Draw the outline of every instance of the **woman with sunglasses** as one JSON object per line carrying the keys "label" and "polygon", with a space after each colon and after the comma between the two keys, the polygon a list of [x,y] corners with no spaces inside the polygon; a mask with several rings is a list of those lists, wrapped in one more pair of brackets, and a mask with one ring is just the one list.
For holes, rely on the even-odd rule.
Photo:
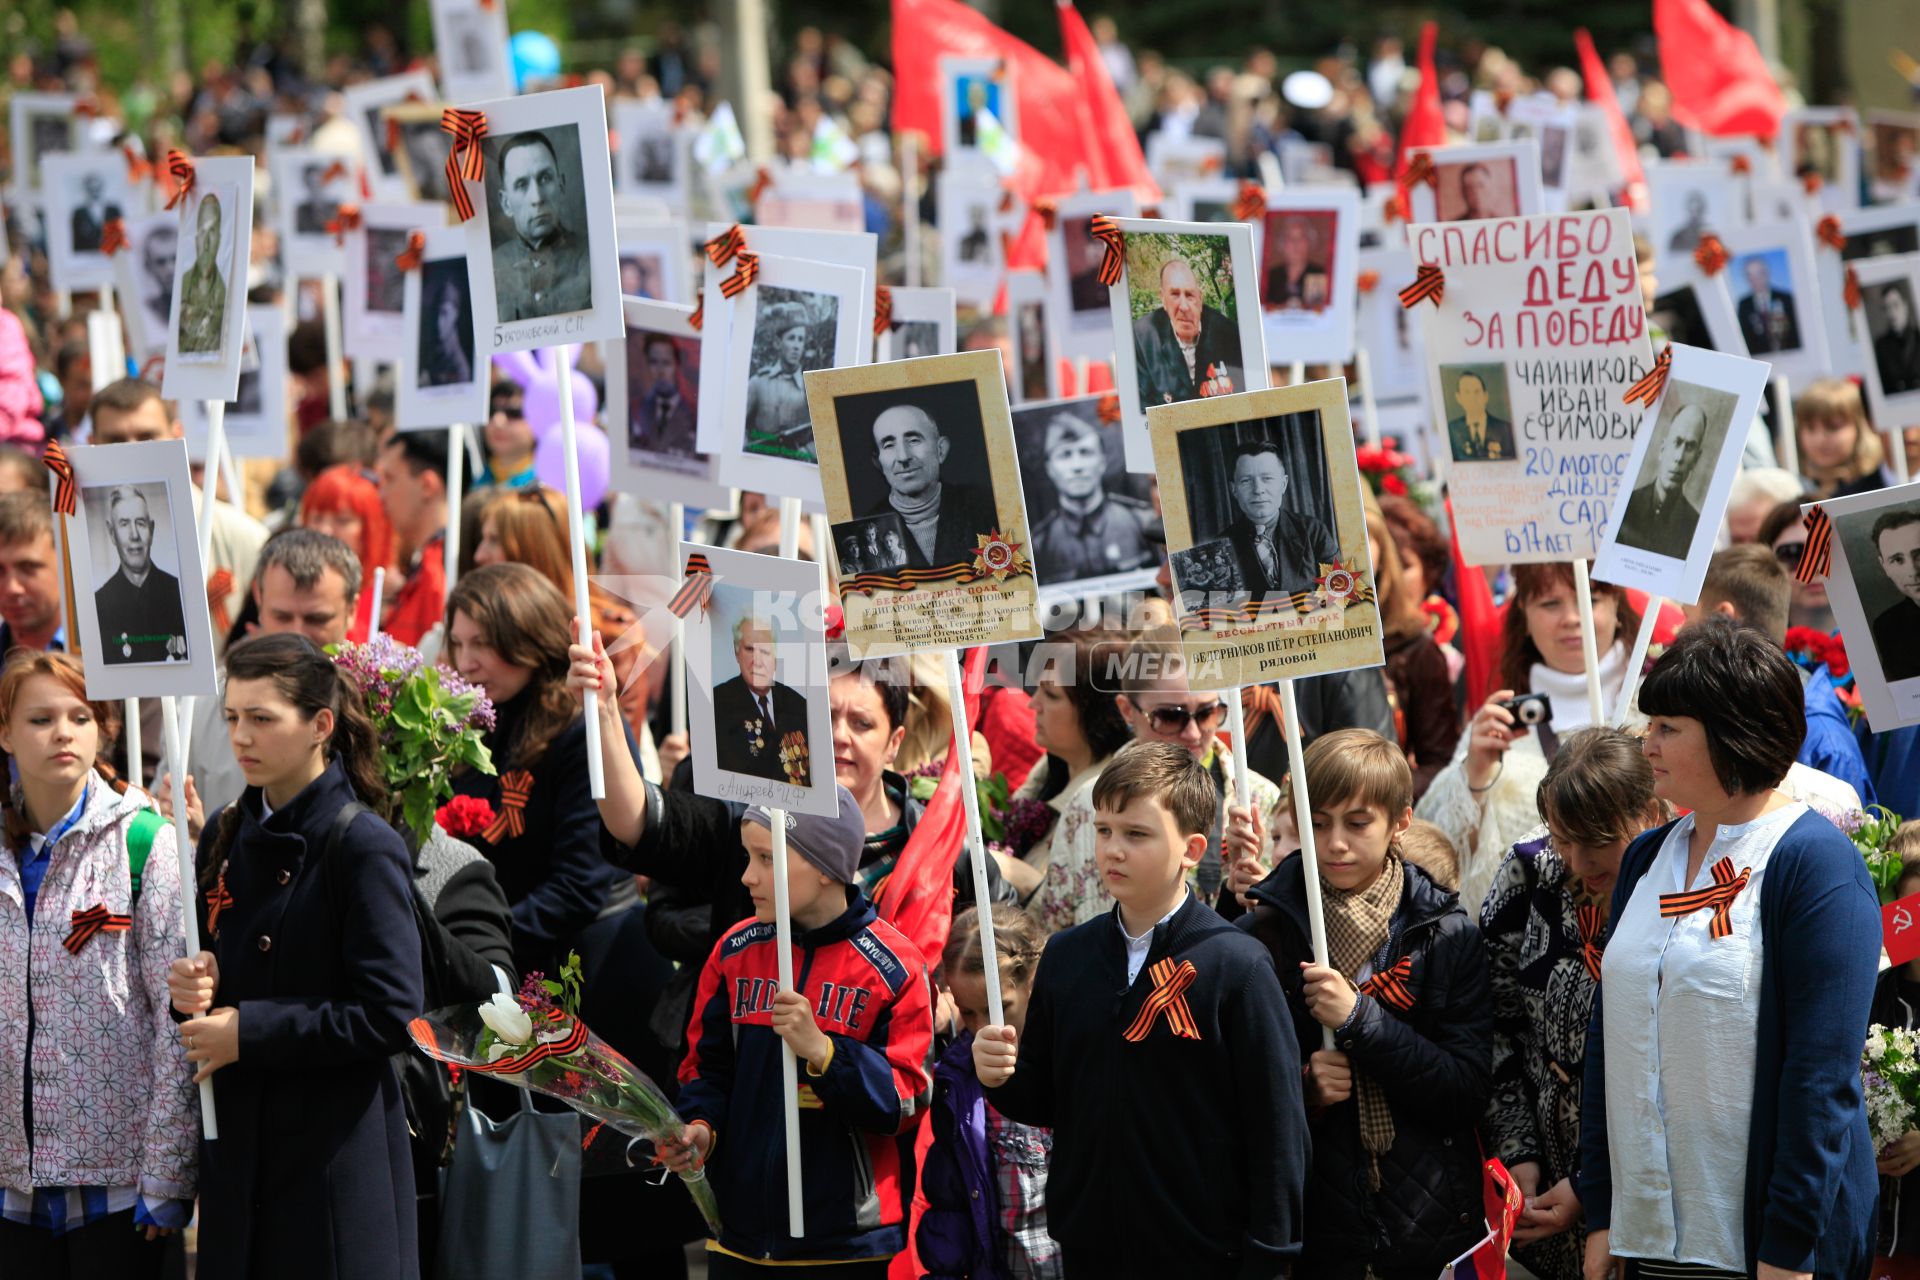
{"label": "woman with sunglasses", "polygon": [[[1267,875],[1276,859],[1276,834],[1280,829],[1281,793],[1267,778],[1249,770],[1251,806],[1234,805],[1236,759],[1216,737],[1226,720],[1227,708],[1221,690],[1192,690],[1177,633],[1168,630],[1142,634],[1122,651],[1118,646],[1102,646],[1095,670],[1075,673],[1079,679],[1103,683],[1117,670],[1122,690],[1113,699],[1134,740],[1179,744],[1209,769],[1220,801],[1207,850],[1193,877],[1193,889],[1229,917],[1241,913],[1235,893],[1221,891],[1228,881],[1249,887]],[[1087,786],[1059,815],[1046,875],[1027,906],[1051,933],[1088,921],[1112,909],[1113,901],[1102,884],[1095,856],[1093,786]]]}
{"label": "woman with sunglasses", "polygon": [[[1777,504],[1761,523],[1757,539],[1760,545],[1769,546],[1791,577],[1798,567],[1806,546],[1807,535],[1799,498]],[[1831,635],[1837,628],[1824,581],[1820,579],[1804,583],[1793,577],[1789,627],[1807,627]]]}

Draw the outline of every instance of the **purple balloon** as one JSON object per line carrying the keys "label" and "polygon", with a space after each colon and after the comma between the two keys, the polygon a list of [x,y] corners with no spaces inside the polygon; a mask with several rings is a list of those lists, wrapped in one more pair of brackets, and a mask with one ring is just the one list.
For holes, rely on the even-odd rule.
{"label": "purple balloon", "polygon": [[[582,505],[590,512],[598,507],[608,491],[610,476],[610,445],[606,434],[597,425],[584,421],[576,423]],[[564,434],[561,430],[554,430],[541,437],[536,445],[534,461],[535,474],[541,483],[562,493],[566,492]]]}
{"label": "purple balloon", "polygon": [[[495,366],[523,387],[526,417],[537,443],[543,443],[560,419],[556,353],[552,348],[493,356]],[[597,394],[590,380],[575,369],[572,378],[575,423],[584,429],[597,417],[598,404]],[[568,348],[576,356],[579,346]]]}

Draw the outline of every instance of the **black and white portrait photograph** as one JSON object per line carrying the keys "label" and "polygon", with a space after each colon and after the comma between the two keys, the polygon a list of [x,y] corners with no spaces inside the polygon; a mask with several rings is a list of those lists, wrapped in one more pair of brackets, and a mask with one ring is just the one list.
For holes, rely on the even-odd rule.
{"label": "black and white portrait photograph", "polygon": [[[932,628],[951,626],[948,643],[988,643],[1038,634],[1033,550],[1000,354],[992,349],[975,351],[817,373],[809,381],[816,414],[821,484],[836,553],[847,547],[862,552],[865,578],[843,571],[839,585],[849,645],[859,657],[929,646]],[[890,573],[903,575],[894,581],[874,580]]]}
{"label": "black and white portrait photograph", "polygon": [[453,198],[445,168],[452,146],[452,137],[440,127],[444,104],[404,102],[382,108],[383,131],[398,144],[394,152],[396,171],[404,200],[448,202]]}
{"label": "black and white portrait photograph", "polygon": [[1174,581],[1176,609],[1189,660],[1220,667],[1221,685],[1378,664],[1382,651],[1355,443],[1344,380],[1335,378],[1217,400],[1190,401],[1154,412],[1151,430],[1165,537]]}
{"label": "black and white portrait photograph", "polygon": [[[1051,296],[1050,315],[1060,355],[1068,359],[1113,360],[1116,354],[1116,331],[1109,288],[1098,280],[1105,247],[1088,233],[1092,219],[1097,213],[1128,220],[1137,216],[1137,203],[1131,190],[1119,190],[1083,193],[1059,199],[1048,238],[1047,267]],[[1256,278],[1248,290],[1250,298],[1258,286]]]}
{"label": "black and white portrait photograph", "polygon": [[1749,354],[1769,362],[1792,381],[1828,376],[1825,324],[1809,221],[1797,220],[1792,223],[1758,223],[1720,233],[1731,259],[1721,274],[1734,302],[1738,323]]}
{"label": "black and white portrait photograph", "polygon": [[397,420],[409,429],[485,422],[491,366],[478,342],[466,231],[459,226],[426,230],[419,268],[400,272],[403,295],[400,373],[395,382]]}
{"label": "black and white portrait photograph", "polygon": [[966,169],[943,170],[934,177],[943,283],[954,290],[959,304],[978,308],[991,307],[1002,282],[1004,247],[996,213],[1002,194],[990,171]]}
{"label": "black and white portrait photograph", "polygon": [[1268,381],[1252,233],[1244,224],[1193,224],[1144,219],[1116,219],[1124,237],[1123,272],[1109,291],[1116,357],[1115,388],[1121,399],[1128,462],[1136,470],[1150,470],[1151,448],[1146,435],[1146,411],[1157,406],[1263,388]]}
{"label": "black and white portrait photograph", "polygon": [[398,260],[408,247],[412,233],[436,230],[445,225],[445,206],[424,203],[364,204],[358,228],[346,232],[344,253],[343,326],[344,350],[350,357],[386,360],[407,342],[405,311],[406,275]]}
{"label": "black and white portrait photograph", "polygon": [[1610,510],[1607,533],[1599,545],[1594,576],[1690,605],[1698,600],[1743,447],[1768,385],[1769,365],[1742,356],[1674,344],[1670,372],[1659,399],[1645,410]]}
{"label": "black and white portrait photograph", "polygon": [[476,216],[465,222],[474,243],[469,253],[485,256],[474,277],[481,346],[494,354],[570,342],[615,340],[621,332],[618,269],[609,154],[602,87],[590,85],[475,104],[487,114],[488,132],[480,144],[485,160],[484,182],[474,190]]}
{"label": "black and white portrait photograph", "polygon": [[1820,502],[1833,525],[1831,570],[1826,580],[1827,593],[1869,724],[1877,734],[1920,721],[1920,613],[1920,482]]}
{"label": "black and white portrait photograph", "polygon": [[887,329],[876,338],[876,361],[891,361],[954,353],[958,341],[955,292],[948,288],[914,287],[894,287],[889,290],[891,310]]}
{"label": "black and white portrait photograph", "polygon": [[1441,407],[1451,459],[1455,462],[1506,462],[1518,459],[1514,434],[1506,365],[1497,363],[1445,364],[1438,368],[1443,403]]}
{"label": "black and white portrait photograph", "polygon": [[59,153],[47,156],[42,165],[46,218],[46,240],[50,277],[56,289],[77,290],[96,288],[112,279],[112,267],[102,249],[106,226],[112,220],[125,220],[144,211],[136,204],[136,193],[127,178],[125,161],[117,151],[90,153]]}
{"label": "black and white portrait photograph", "polygon": [[896,513],[890,512],[882,515],[852,519],[832,525],[832,535],[838,575],[843,584],[863,575],[892,575],[909,567],[911,563],[907,549],[907,533],[903,518]]}
{"label": "black and white portrait photograph", "polygon": [[1705,234],[1721,235],[1745,222],[1744,189],[1727,176],[1724,165],[1695,159],[1648,161],[1644,167],[1651,208],[1646,231],[1664,275],[1671,264],[1689,260]]}
{"label": "black and white portrait photograph", "polygon": [[342,274],[344,266],[344,247],[333,231],[341,204],[360,202],[352,158],[303,149],[276,148],[270,155],[269,168],[276,195],[282,261],[288,273],[300,279]]}
{"label": "black and white portrait photograph", "polygon": [[1531,137],[1538,147],[1540,179],[1544,198],[1552,209],[1565,208],[1572,135],[1575,125],[1572,107],[1543,96],[1517,100],[1510,106],[1509,117],[1514,123],[1511,138]]}
{"label": "black and white portrait photograph", "polygon": [[1782,117],[1776,138],[1782,174],[1796,183],[1813,177],[1820,181],[1814,198],[1822,210],[1832,212],[1860,206],[1861,131],[1859,112],[1851,107],[1803,107],[1789,111]]}
{"label": "black and white portrait photograph", "polygon": [[1013,367],[1012,398],[1016,404],[1057,398],[1059,391],[1059,374],[1048,321],[1049,299],[1045,277],[1040,272],[1023,270],[1008,273],[1006,284],[1009,334],[1012,344]]}
{"label": "black and white portrait photograph", "polygon": [[647,497],[687,504],[725,507],[730,499],[726,488],[718,483],[716,460],[696,447],[705,347],[691,320],[691,306],[628,298],[625,302],[626,333],[623,342],[605,344],[607,388],[606,419],[610,426],[624,423],[624,436],[614,434],[612,482],[617,489]]}
{"label": "black and white portrait photograph", "polygon": [[1887,428],[1920,422],[1920,316],[1916,304],[1920,297],[1920,258],[1904,256],[1862,259],[1851,264],[1860,289],[1860,308],[1851,315],[1860,331],[1865,361],[1863,382],[1872,421]]}
{"label": "black and white portrait photograph", "polygon": [[689,612],[681,624],[688,669],[689,721],[695,789],[701,794],[738,803],[761,804],[804,813],[833,813],[837,807],[827,680],[824,617],[826,587],[821,565],[679,542],[678,564],[686,567],[689,556],[701,556],[713,579],[707,603]]}
{"label": "black and white portrait photograph", "polygon": [[163,392],[170,398],[232,400],[237,386],[241,348],[241,314],[245,297],[252,225],[253,163],[249,157],[197,157],[195,183],[187,198],[179,202],[174,286]]}
{"label": "black and white portrait photograph", "polygon": [[678,214],[689,207],[690,177],[690,139],[685,130],[675,123],[675,105],[661,97],[640,100],[623,98],[615,101],[613,125],[619,148],[615,155],[615,189],[622,197],[646,197],[661,201]]}
{"label": "black and white portrait photograph", "polygon": [[691,303],[694,299],[688,246],[690,242],[687,224],[681,219],[662,220],[622,215],[616,219],[616,226],[620,273],[620,291],[623,297],[637,297],[676,303]]}
{"label": "black and white portrait photograph", "polygon": [[75,94],[14,93],[10,98],[10,118],[13,194],[15,200],[29,206],[40,206],[45,190],[42,166],[48,156],[77,151],[81,142]]}
{"label": "black and white portrait photograph", "polygon": [[214,693],[215,681],[210,615],[197,546],[185,440],[171,440],[99,447],[76,446],[68,450],[79,492],[77,518],[66,521],[74,576],[72,596],[90,696],[106,698]]}
{"label": "black and white portrait photograph", "polygon": [[1409,190],[1412,222],[1455,221],[1538,215],[1547,212],[1541,184],[1539,145],[1535,139],[1527,138],[1485,144],[1459,145],[1432,150],[1416,147],[1413,154],[1429,154],[1433,170],[1433,181],[1415,183]]}
{"label": "black and white portrait photograph", "polygon": [[509,59],[509,32],[505,5],[484,0],[432,0],[433,30],[442,90],[448,102],[465,103],[510,95],[515,91]]}
{"label": "black and white portrait photograph", "polygon": [[1871,259],[1920,252],[1920,201],[1909,200],[1840,211],[1835,216],[1845,243],[1837,254],[1824,242],[1816,243],[1813,258],[1825,329],[1830,371],[1833,376],[1853,376],[1865,381],[1871,359],[1871,342],[1864,311],[1847,306],[1847,268]]}
{"label": "black and white portrait photograph", "polygon": [[1159,566],[1159,544],[1153,537],[1159,518],[1152,505],[1152,476],[1126,470],[1122,432],[1111,411],[1117,404],[1109,393],[1023,404],[1014,408],[1012,418],[1027,511],[1038,513],[1033,524],[1033,559],[1041,593],[1085,595],[1145,587]]}
{"label": "black and white portrait photograph", "polygon": [[345,117],[360,132],[361,156],[373,199],[387,202],[409,199],[408,188],[400,169],[398,138],[389,139],[383,115],[383,108],[409,102],[435,105],[443,98],[430,72],[415,70],[348,85],[341,90]]}
{"label": "black and white portrait photograph", "polygon": [[129,355],[143,365],[151,358],[165,355],[169,340],[172,297],[178,245],[178,217],[176,212],[160,212],[126,221],[127,249],[109,258],[121,314],[125,322]]}

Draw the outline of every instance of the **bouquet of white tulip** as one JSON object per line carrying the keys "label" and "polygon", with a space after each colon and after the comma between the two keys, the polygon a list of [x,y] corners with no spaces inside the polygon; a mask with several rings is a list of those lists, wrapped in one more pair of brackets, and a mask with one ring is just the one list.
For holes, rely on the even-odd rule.
{"label": "bouquet of white tulip", "polygon": [[[571,955],[558,983],[531,972],[516,995],[499,992],[484,1003],[455,1005],[414,1018],[408,1029],[417,1047],[438,1061],[560,1099],[574,1109],[633,1138],[660,1143],[680,1136],[685,1126],[667,1098],[646,1074],[590,1031],[575,1015],[579,986],[578,956]],[[717,1200],[701,1169],[680,1175],[716,1239],[720,1230]]]}

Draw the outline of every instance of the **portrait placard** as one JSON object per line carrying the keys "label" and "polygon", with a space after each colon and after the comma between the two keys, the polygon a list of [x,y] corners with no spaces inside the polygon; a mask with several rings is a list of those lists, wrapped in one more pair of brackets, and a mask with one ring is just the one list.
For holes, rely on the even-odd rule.
{"label": "portrait placard", "polygon": [[1732,257],[1722,274],[1735,305],[1736,315],[1750,356],[1771,362],[1776,373],[1787,375],[1795,386],[1830,374],[1823,308],[1814,262],[1815,258],[1807,222],[1797,219],[1792,222],[1762,223],[1729,231],[1720,237]]}
{"label": "portrait placard", "polygon": [[1441,269],[1444,299],[1419,305],[1430,367],[1428,399],[1436,440],[1445,442],[1456,533],[1470,564],[1548,562],[1591,557],[1604,527],[1640,415],[1622,394],[1652,367],[1646,317],[1628,212],[1611,209],[1530,218],[1496,219],[1468,225],[1416,224],[1408,232],[1416,263]]}
{"label": "portrait placard", "polygon": [[[1235,214],[1241,190],[1240,180],[1218,177],[1206,177],[1181,182],[1169,188],[1164,208],[1169,219],[1177,221],[1227,223],[1242,221]],[[1256,248],[1258,252],[1261,228],[1255,226]],[[1267,192],[1270,201],[1278,192]]]}
{"label": "portrait placard", "polygon": [[1648,310],[1650,339],[1656,352],[1667,342],[1743,357],[1749,355],[1723,271],[1708,277],[1689,256],[1657,270],[1657,294]]}
{"label": "portrait placard", "polygon": [[105,225],[115,217],[124,220],[144,214],[140,191],[128,180],[126,162],[118,151],[50,154],[41,160],[47,253],[50,278],[55,289],[74,290],[95,289],[112,281],[112,265],[102,249]]}
{"label": "portrait placard", "polygon": [[460,104],[512,95],[515,89],[510,61],[506,5],[488,0],[432,0],[431,7],[434,41],[442,89],[448,102]]}
{"label": "portrait placard", "polygon": [[876,363],[954,353],[957,346],[957,327],[955,293],[949,288],[915,287],[892,287],[889,291],[891,305],[889,325],[876,339]]}
{"label": "portrait placard", "polygon": [[1012,343],[1014,383],[1010,388],[1015,404],[1055,399],[1060,393],[1059,357],[1055,351],[1049,315],[1050,293],[1045,276],[1037,271],[1021,270],[1008,273],[1006,280],[1009,335]]}
{"label": "portrait placard", "polygon": [[1260,293],[1268,355],[1273,364],[1346,362],[1354,351],[1354,317],[1359,245],[1360,194],[1350,188],[1312,187],[1273,193],[1268,198],[1263,224],[1265,252],[1261,262]]}
{"label": "portrait placard", "polygon": [[1225,171],[1227,147],[1223,139],[1186,134],[1177,137],[1163,129],[1149,134],[1146,139],[1144,155],[1149,171],[1162,190],[1171,190],[1183,184],[1216,176]]}
{"label": "portrait placard", "polygon": [[989,163],[981,153],[978,112],[985,109],[1010,140],[1019,139],[1018,101],[1014,91],[1012,70],[1002,58],[942,56],[939,61],[943,155],[957,159],[956,168],[988,169]]}
{"label": "portrait placard", "polygon": [[793,166],[771,171],[772,181],[763,188],[753,206],[754,221],[761,226],[798,228],[845,233],[860,233],[866,226],[865,205],[857,174],[850,172],[824,173]]}
{"label": "portrait placard", "polygon": [[622,216],[616,219],[621,297],[691,304],[693,299],[688,230],[685,222],[677,219],[661,220]]}
{"label": "portrait placard", "polygon": [[712,577],[704,598],[682,620],[695,792],[712,798],[812,814],[834,815],[837,803],[827,671],[824,606],[829,602],[821,564],[682,542],[676,544],[677,563],[689,577],[704,565]]}
{"label": "portrait placard", "polygon": [[[289,456],[288,373],[287,323],[284,311],[274,305],[250,305],[245,309],[247,340],[235,399],[226,403],[223,419],[223,433],[227,450],[236,458],[284,459]],[[205,462],[207,427],[204,401],[190,400],[181,401],[178,407],[191,462]]]}
{"label": "portrait placard", "polygon": [[1920,570],[1920,482],[1818,503],[1832,523],[1831,570],[1825,581],[1828,596],[1871,730],[1877,734],[1920,721]]}
{"label": "portrait placard", "polygon": [[1513,101],[1508,112],[1507,141],[1532,140],[1537,145],[1541,190],[1549,210],[1556,211],[1567,207],[1569,173],[1575,117],[1572,107],[1545,94]]}
{"label": "portrait placard", "polygon": [[84,134],[77,110],[77,94],[14,93],[9,99],[12,170],[11,201],[30,208],[41,208],[44,190],[42,164],[47,156],[83,150]]}
{"label": "portrait placard", "polygon": [[345,86],[342,92],[345,115],[360,137],[362,170],[375,200],[400,201],[409,198],[400,170],[398,138],[390,139],[381,113],[386,106],[409,102],[432,104],[442,100],[431,74],[425,70],[413,70]]}
{"label": "portrait placard", "polygon": [[942,171],[934,176],[944,280],[955,292],[958,303],[977,308],[991,307],[1002,281],[1004,248],[997,224],[997,210],[1002,193],[990,174],[964,169]]}
{"label": "portrait placard", "polygon": [[1126,469],[1116,396],[1107,393],[1019,404],[1011,412],[1026,511],[1040,513],[1032,528],[1034,572],[1042,598],[1078,597],[1152,587],[1159,565],[1159,544],[1149,535],[1158,519],[1152,504],[1153,477]]}
{"label": "portrait placard", "polygon": [[1128,469],[1151,472],[1152,452],[1146,433],[1145,411],[1148,407],[1266,387],[1270,381],[1258,300],[1258,276],[1251,231],[1245,224],[1177,223],[1153,219],[1114,219],[1124,239],[1120,278],[1109,288],[1116,391],[1121,402]]}
{"label": "portrait placard", "polygon": [[1130,188],[1077,194],[1058,200],[1053,224],[1048,232],[1047,268],[1052,300],[1049,312],[1062,357],[1106,362],[1114,358],[1115,335],[1110,290],[1099,278],[1104,246],[1089,233],[1092,217],[1101,213],[1117,218],[1135,218],[1138,202]]}
{"label": "portrait placard", "polygon": [[606,418],[610,431],[613,486],[618,490],[696,508],[726,507],[731,501],[730,489],[718,481],[718,460],[697,450],[697,420],[705,352],[700,331],[691,324],[692,306],[624,298],[625,339],[605,344]]}
{"label": "portrait placard", "polygon": [[807,379],[849,650],[857,658],[1038,638],[1037,594],[1020,472],[998,351],[971,352],[812,373]]}
{"label": "portrait placard", "polygon": [[345,256],[343,328],[345,354],[357,358],[391,360],[407,341],[405,302],[407,273],[398,263],[414,231],[427,232],[445,227],[446,206],[411,202],[407,204],[369,204],[362,207],[361,224],[345,234]]}
{"label": "portrait placard", "polygon": [[1821,208],[1830,212],[1859,207],[1860,117],[1852,107],[1802,107],[1784,113],[1776,139],[1781,168],[1785,176],[1803,182],[1816,177],[1820,183],[1816,195]]}
{"label": "portrait placard", "polygon": [[1672,364],[1660,398],[1645,412],[1624,472],[1632,479],[1618,490],[1592,576],[1688,605],[1697,603],[1750,427],[1759,411],[1771,374],[1767,363],[1674,343]]}
{"label": "portrait placard", "polygon": [[736,295],[723,368],[726,382],[743,390],[726,398],[719,476],[730,486],[795,497],[816,504],[821,501],[816,434],[804,378],[808,371],[866,364],[872,338],[871,322],[863,329],[858,322],[863,300],[871,307],[871,279],[860,269],[772,256],[760,256],[756,281]]}
{"label": "portrait placard", "polygon": [[1571,207],[1589,201],[1596,207],[1604,207],[1611,203],[1613,192],[1624,184],[1625,178],[1620,157],[1616,149],[1607,112],[1595,102],[1573,104],[1573,141],[1566,182],[1567,201]]}
{"label": "portrait placard", "polygon": [[210,612],[196,536],[186,441],[174,439],[107,446],[72,446],[67,451],[78,490],[77,516],[64,520],[74,581],[72,596],[90,698],[215,695],[217,682]]}
{"label": "portrait placard", "polygon": [[1747,223],[1743,189],[1729,179],[1722,164],[1702,161],[1661,160],[1646,162],[1644,169],[1651,204],[1645,231],[1654,248],[1663,286],[1668,273],[1690,262],[1703,234],[1721,235]]}
{"label": "portrait placard", "polygon": [[339,209],[344,204],[359,204],[359,192],[351,159],[302,148],[275,148],[269,156],[269,170],[274,186],[282,267],[290,278],[311,279],[345,274],[344,237],[333,234]]}
{"label": "portrait placard", "polygon": [[1910,201],[1898,204],[1878,205],[1842,211],[1836,215],[1845,245],[1837,251],[1825,241],[1815,243],[1813,250],[1822,314],[1825,319],[1829,364],[1834,375],[1866,377],[1872,346],[1861,326],[1862,316],[1846,304],[1846,268],[1865,259],[1920,252],[1920,202]]}
{"label": "portrait placard", "polygon": [[1910,199],[1920,192],[1920,113],[1877,110],[1868,110],[1867,129],[1872,151],[1872,191],[1875,201],[1884,203]]}
{"label": "portrait placard", "polygon": [[406,429],[483,424],[488,418],[490,364],[479,354],[466,232],[462,227],[435,227],[425,231],[420,267],[401,272],[403,295],[401,358],[396,374],[395,420]]}
{"label": "portrait placard", "polygon": [[254,166],[251,157],[196,157],[194,185],[178,206],[175,273],[162,392],[170,399],[231,400],[236,393],[242,343],[241,316],[246,293],[251,236]]}
{"label": "portrait placard", "polygon": [[1417,317],[1399,303],[1398,292],[1415,280],[1415,263],[1403,240],[1399,246],[1358,250],[1360,284],[1366,286],[1357,290],[1355,326],[1358,346],[1367,350],[1375,400],[1381,402],[1423,398],[1427,389],[1427,372],[1422,327]]}
{"label": "portrait placard", "polygon": [[168,347],[174,285],[180,240],[178,212],[166,211],[126,221],[127,247],[110,258],[118,303],[126,324],[129,354],[144,371],[147,364],[163,362]]}
{"label": "portrait placard", "polygon": [[1432,167],[1431,180],[1413,184],[1409,190],[1412,223],[1446,222],[1535,216],[1546,212],[1541,186],[1538,144],[1531,138],[1516,141],[1434,148],[1414,147],[1409,155],[1428,154]]}
{"label": "portrait placard", "polygon": [[1219,398],[1155,407],[1148,416],[1182,641],[1196,687],[1229,687],[1382,664],[1382,636],[1345,380],[1337,378]]}
{"label": "portrait placard", "polygon": [[622,330],[610,163],[601,85],[588,85],[475,104],[487,117],[487,135],[481,142],[485,182],[466,184],[476,213],[467,222],[478,335],[484,351],[493,354],[620,338]]}
{"label": "portrait placard", "polygon": [[452,190],[446,171],[446,163],[452,149],[452,137],[441,126],[446,103],[409,101],[383,106],[379,112],[385,139],[397,144],[393,152],[400,190],[399,200],[452,203]]}
{"label": "portrait placard", "polygon": [[[1859,285],[1861,305],[1852,315],[1866,353],[1864,380],[1870,417],[1874,426],[1885,433],[1920,424],[1920,281],[1920,253],[1859,260],[1852,265]],[[1920,634],[1915,635],[1914,644],[1920,648]]]}
{"label": "portrait placard", "polygon": [[675,107],[658,97],[650,99],[617,99],[614,104],[613,123],[620,150],[615,165],[615,190],[619,195],[658,199],[676,213],[688,210],[691,168],[690,137],[675,122]]}

